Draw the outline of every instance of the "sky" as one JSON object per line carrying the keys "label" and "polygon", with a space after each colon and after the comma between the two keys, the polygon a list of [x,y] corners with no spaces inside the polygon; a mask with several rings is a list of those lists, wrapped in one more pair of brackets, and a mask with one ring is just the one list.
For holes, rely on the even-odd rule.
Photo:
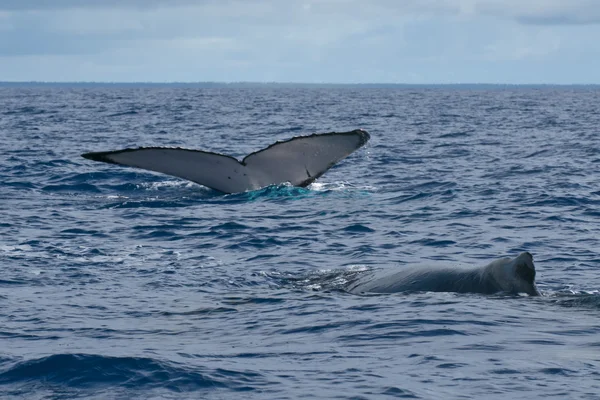
{"label": "sky", "polygon": [[291,82],[317,83],[417,83],[600,84],[600,0],[127,0],[0,0],[0,81],[107,82]]}

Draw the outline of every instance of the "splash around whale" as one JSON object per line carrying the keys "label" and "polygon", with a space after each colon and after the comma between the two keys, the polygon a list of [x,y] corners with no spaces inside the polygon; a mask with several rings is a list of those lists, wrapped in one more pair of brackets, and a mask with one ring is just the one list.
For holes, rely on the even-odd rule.
{"label": "splash around whale", "polygon": [[288,140],[277,142],[264,149],[251,153],[241,161],[231,156],[205,151],[180,148],[156,147],[131,148],[113,151],[84,153],[82,157],[92,160],[149,170],[185,179],[224,193],[235,193],[259,189],[267,186],[287,183],[305,188],[337,163],[367,143],[371,136],[366,131],[359,129],[348,132],[333,132],[294,137]]}
{"label": "splash around whale", "polygon": [[528,252],[524,252],[513,258],[503,258],[492,262],[485,266],[477,268],[407,267],[391,274],[369,273],[359,276],[347,284],[344,290],[356,294],[409,292],[442,292],[475,293],[485,294],[504,293],[514,294],[523,293],[533,296],[541,295],[535,286],[535,277],[536,273],[532,255]]}

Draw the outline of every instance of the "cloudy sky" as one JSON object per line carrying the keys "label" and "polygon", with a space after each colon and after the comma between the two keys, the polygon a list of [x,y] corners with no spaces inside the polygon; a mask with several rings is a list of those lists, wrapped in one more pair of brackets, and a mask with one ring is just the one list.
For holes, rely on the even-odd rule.
{"label": "cloudy sky", "polygon": [[214,81],[372,83],[600,83],[600,0],[184,0],[0,0],[0,81],[36,81],[185,82]]}

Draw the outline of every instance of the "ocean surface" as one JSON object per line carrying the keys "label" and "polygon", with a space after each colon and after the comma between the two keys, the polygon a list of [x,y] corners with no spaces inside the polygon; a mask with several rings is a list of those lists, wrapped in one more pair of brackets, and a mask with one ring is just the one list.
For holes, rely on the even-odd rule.
{"label": "ocean surface", "polygon": [[[461,399],[556,398],[600,400],[600,87],[277,88],[43,87],[0,86],[0,399],[369,399],[376,398]],[[279,140],[319,132],[346,131],[362,127],[372,135],[369,144],[335,166],[307,189],[283,185],[229,196],[173,177],[82,159],[81,153],[144,146],[178,146],[243,156]],[[541,297],[444,293],[406,293],[360,296],[343,291],[350,276],[380,269],[395,271],[412,265],[482,266],[500,257],[513,257],[523,250],[533,253]]]}

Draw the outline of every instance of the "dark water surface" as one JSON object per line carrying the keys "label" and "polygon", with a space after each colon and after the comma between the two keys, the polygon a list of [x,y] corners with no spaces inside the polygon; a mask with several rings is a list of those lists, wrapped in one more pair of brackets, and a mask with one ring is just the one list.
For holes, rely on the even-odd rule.
{"label": "dark water surface", "polygon": [[[0,88],[0,397],[29,399],[228,398],[416,398],[423,399],[556,398],[600,399],[600,90],[591,88],[511,88],[481,89],[439,88],[371,89],[29,88]],[[172,177],[84,160],[80,153],[141,146],[179,146],[227,153],[240,157],[278,140],[315,132],[367,129],[373,137],[367,146],[340,163],[307,189],[282,186],[228,196]],[[413,264],[479,265],[526,250],[534,254],[542,297],[432,293],[356,296],[340,290],[350,275],[376,268],[398,269]]]}

